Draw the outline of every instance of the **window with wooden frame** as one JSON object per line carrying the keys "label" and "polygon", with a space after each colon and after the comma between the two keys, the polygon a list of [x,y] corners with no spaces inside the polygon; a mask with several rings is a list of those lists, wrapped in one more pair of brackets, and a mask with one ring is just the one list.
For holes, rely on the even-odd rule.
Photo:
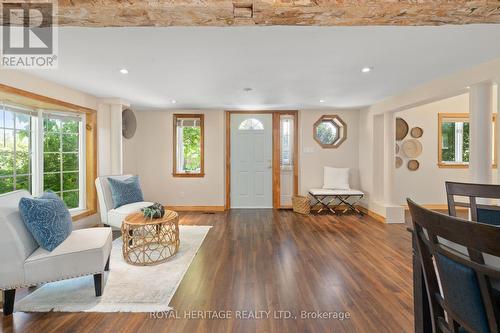
{"label": "window with wooden frame", "polygon": [[94,183],[97,173],[97,140],[96,111],[94,110],[4,85],[0,85],[0,194],[15,190],[24,189],[36,196],[47,190],[52,190],[61,197],[70,210],[74,221],[97,213],[97,199]]}
{"label": "window with wooden frame", "polygon": [[[469,163],[470,145],[469,147],[470,137],[469,114],[465,113],[438,113],[438,166],[441,168],[468,168]],[[496,114],[492,117],[492,153],[493,167],[496,167],[497,163],[495,132]]]}
{"label": "window with wooden frame", "polygon": [[174,114],[173,119],[173,177],[204,177],[204,114]]}

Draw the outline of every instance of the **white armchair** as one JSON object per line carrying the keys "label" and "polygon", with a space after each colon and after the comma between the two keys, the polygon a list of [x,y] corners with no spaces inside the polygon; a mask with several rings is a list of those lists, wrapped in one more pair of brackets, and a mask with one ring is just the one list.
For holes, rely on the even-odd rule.
{"label": "white armchair", "polygon": [[145,201],[128,204],[115,208],[114,207],[112,196],[108,180],[110,178],[121,180],[127,179],[134,175],[115,175],[111,176],[102,176],[97,178],[95,182],[98,199],[101,218],[101,222],[106,225],[112,226],[120,229],[123,221],[127,215],[138,211],[142,208],[152,205],[154,203]]}
{"label": "white armchair", "polygon": [[92,228],[75,230],[60,245],[50,252],[40,247],[24,224],[18,208],[20,199],[24,197],[31,197],[30,193],[24,190],[20,190],[0,195],[0,261],[1,265],[0,274],[0,289],[4,291],[4,300],[3,311],[4,315],[10,315],[13,311],[16,289],[35,285],[87,275],[94,275],[95,292],[97,297],[102,296],[103,278],[103,272],[109,270],[109,260],[112,244],[112,237],[111,228]]}

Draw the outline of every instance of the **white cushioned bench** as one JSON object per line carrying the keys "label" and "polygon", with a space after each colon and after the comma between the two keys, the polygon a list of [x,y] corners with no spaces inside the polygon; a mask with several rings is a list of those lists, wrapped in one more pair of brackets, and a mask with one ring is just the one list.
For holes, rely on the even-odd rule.
{"label": "white cushioned bench", "polygon": [[362,215],[364,214],[355,206],[357,202],[359,202],[364,195],[365,194],[361,191],[353,189],[309,189],[309,194],[313,197],[315,201],[311,208],[314,209],[315,206],[320,205],[321,207],[317,213],[319,213],[324,210],[327,210],[335,214],[336,214],[335,209],[339,207],[343,204],[347,206],[342,212],[352,211]]}

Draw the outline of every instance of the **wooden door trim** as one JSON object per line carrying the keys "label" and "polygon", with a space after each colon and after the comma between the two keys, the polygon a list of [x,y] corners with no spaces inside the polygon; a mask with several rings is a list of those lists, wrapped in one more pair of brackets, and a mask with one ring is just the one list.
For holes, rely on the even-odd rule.
{"label": "wooden door trim", "polygon": [[[177,113],[173,115],[173,134],[172,149],[173,155],[172,162],[173,160],[172,177],[198,178],[202,178],[205,176],[204,161],[205,152],[204,151],[205,146],[204,139],[205,132],[204,127],[204,114],[181,114]],[[183,118],[200,118],[200,171],[199,173],[182,173],[177,170],[177,120]]]}
{"label": "wooden door trim", "polygon": [[280,163],[280,152],[281,154],[280,145],[280,114],[276,112],[272,112],[272,136],[273,140],[272,151],[272,196],[273,208],[280,208],[280,197],[281,188],[280,169],[279,167]]}
{"label": "wooden door trim", "polygon": [[280,147],[280,129],[279,125],[280,115],[294,115],[294,181],[294,194],[298,194],[298,168],[299,164],[298,135],[298,110],[293,110],[225,110],[225,117],[226,126],[225,135],[225,166],[226,170],[225,185],[225,209],[228,210],[231,206],[230,196],[231,184],[231,114],[272,114],[272,144],[273,148],[272,153],[272,196],[273,208],[280,208],[280,171],[279,167]]}

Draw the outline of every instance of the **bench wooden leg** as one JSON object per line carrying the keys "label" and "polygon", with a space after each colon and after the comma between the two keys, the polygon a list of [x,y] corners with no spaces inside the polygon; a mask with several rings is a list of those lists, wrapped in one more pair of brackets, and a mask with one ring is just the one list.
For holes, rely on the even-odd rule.
{"label": "bench wooden leg", "polygon": [[4,292],[3,311],[3,315],[6,316],[11,315],[13,312],[15,297],[16,290],[14,289],[10,289],[12,290],[5,290]]}
{"label": "bench wooden leg", "polygon": [[94,274],[94,282],[96,298],[97,297],[103,296],[102,295],[103,279],[104,277],[102,273],[98,273],[100,274]]}

